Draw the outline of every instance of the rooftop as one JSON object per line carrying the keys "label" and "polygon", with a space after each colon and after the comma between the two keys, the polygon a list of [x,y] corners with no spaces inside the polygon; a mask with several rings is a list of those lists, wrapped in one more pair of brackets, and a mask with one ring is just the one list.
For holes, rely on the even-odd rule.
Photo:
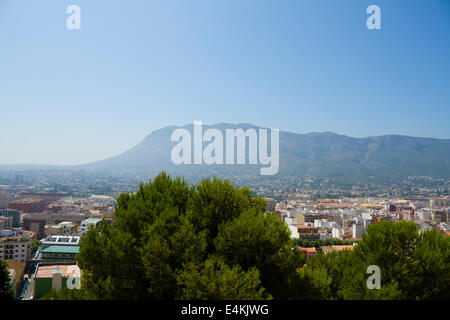
{"label": "rooftop", "polygon": [[354,245],[333,245],[331,246],[323,246],[322,248],[323,252],[327,253],[330,252],[338,252],[344,250],[352,250],[354,249]]}
{"label": "rooftop", "polygon": [[81,273],[81,272],[80,268],[76,265],[51,265],[49,266],[39,266],[35,277],[38,278],[51,278],[55,272],[61,272],[63,277],[80,277]]}
{"label": "rooftop", "polygon": [[55,245],[53,246],[49,246],[41,250],[42,253],[71,253],[78,254],[79,252],[79,247],[77,246],[59,246]]}
{"label": "rooftop", "polygon": [[46,238],[47,239],[42,240],[42,244],[45,245],[65,245],[76,246],[79,244],[80,238],[79,236],[64,236],[52,235]]}

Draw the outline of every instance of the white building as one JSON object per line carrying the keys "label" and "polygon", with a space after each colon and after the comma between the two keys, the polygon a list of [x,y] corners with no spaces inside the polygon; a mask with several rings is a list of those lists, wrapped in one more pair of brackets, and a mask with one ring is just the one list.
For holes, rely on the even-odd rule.
{"label": "white building", "polygon": [[32,251],[31,244],[32,244],[31,239],[24,238],[20,237],[8,237],[1,239],[0,237],[0,260],[13,260],[23,262],[28,262],[31,258],[31,249]]}
{"label": "white building", "polygon": [[417,211],[417,216],[419,220],[430,220],[431,215],[430,211],[426,210],[419,210],[421,211]]}
{"label": "white building", "polygon": [[322,228],[327,229],[331,228],[331,223],[326,219],[316,219],[314,220],[314,224],[313,226],[317,228]]}
{"label": "white building", "polygon": [[333,227],[332,230],[332,237],[336,239],[341,239],[342,241],[342,236],[344,233],[344,229],[340,227]]}
{"label": "white building", "polygon": [[352,238],[357,239],[357,238],[361,238],[364,233],[365,230],[364,225],[360,224],[353,224],[352,229]]}
{"label": "white building", "polygon": [[81,238],[80,236],[70,236],[56,235],[52,235],[41,241],[42,245],[45,246],[57,245],[58,246],[78,246]]}
{"label": "white building", "polygon": [[116,204],[116,200],[113,198],[109,196],[99,195],[91,195],[89,199],[95,204]]}
{"label": "white building", "polygon": [[76,233],[77,229],[77,225],[71,222],[62,222],[56,225],[46,225],[44,231],[45,236],[47,237],[50,235],[62,235],[66,236],[71,235]]}
{"label": "white building", "polygon": [[97,227],[98,223],[103,220],[99,218],[89,218],[87,219],[82,221],[80,227],[80,232],[87,232],[90,226],[92,225],[95,227]]}
{"label": "white building", "polygon": [[373,218],[373,217],[372,213],[368,212],[363,212],[362,215],[362,219],[367,220],[372,220]]}
{"label": "white building", "polygon": [[292,239],[296,239],[299,238],[299,235],[297,226],[289,225],[289,228],[291,232],[291,237]]}

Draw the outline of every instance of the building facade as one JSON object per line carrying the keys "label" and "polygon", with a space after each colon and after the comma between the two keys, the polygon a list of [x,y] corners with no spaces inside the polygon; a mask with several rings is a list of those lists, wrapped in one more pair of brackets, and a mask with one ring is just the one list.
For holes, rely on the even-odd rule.
{"label": "building facade", "polygon": [[30,238],[24,238],[20,236],[14,237],[4,237],[0,238],[0,260],[13,260],[22,262],[26,262],[31,259],[32,247],[32,242]]}
{"label": "building facade", "polygon": [[6,209],[0,209],[0,218],[1,216],[6,217],[12,217],[13,219],[12,223],[12,227],[16,228],[20,228],[21,226],[21,212],[16,210]]}

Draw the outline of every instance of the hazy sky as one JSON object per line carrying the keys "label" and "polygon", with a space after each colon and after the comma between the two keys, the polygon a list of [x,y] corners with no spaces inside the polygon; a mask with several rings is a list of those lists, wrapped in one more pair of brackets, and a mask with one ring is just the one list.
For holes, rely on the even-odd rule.
{"label": "hazy sky", "polygon": [[[34,163],[45,164],[78,164],[98,160],[121,153],[138,143],[153,130],[170,125],[183,125],[200,119],[207,124],[224,122],[248,123],[301,133],[316,131],[330,131],[357,137],[392,134],[450,138],[450,1],[446,0],[370,0],[156,0],[109,1],[103,0],[36,0],[32,1],[0,0],[0,164]],[[382,30],[368,30],[366,8],[372,4],[380,5]],[[81,30],[68,30],[66,9],[71,3],[81,7]]]}

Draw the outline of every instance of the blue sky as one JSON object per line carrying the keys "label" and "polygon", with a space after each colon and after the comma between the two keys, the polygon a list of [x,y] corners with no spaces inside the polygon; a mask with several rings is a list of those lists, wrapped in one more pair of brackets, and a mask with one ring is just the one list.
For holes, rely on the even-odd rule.
{"label": "blue sky", "polygon": [[[450,138],[450,2],[446,0],[413,1],[313,0],[135,0],[131,1],[81,0],[0,0],[0,164],[32,163],[47,164],[79,164],[102,159],[121,153],[134,146],[153,130],[170,125],[183,125],[200,119],[207,124],[224,122],[248,123],[300,133],[327,131],[359,137],[389,134]],[[72,3],[81,7],[81,30],[70,31],[66,27],[66,8]],[[382,30],[368,30],[366,8],[372,4],[380,5]]]}

